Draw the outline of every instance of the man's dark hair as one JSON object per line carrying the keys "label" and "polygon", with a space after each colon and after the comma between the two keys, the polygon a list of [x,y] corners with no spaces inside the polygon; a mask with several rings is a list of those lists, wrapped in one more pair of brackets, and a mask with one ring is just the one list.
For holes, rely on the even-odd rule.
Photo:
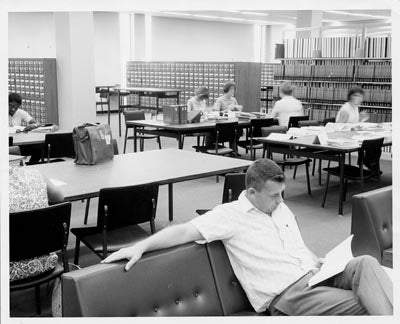
{"label": "man's dark hair", "polygon": [[285,181],[285,177],[283,172],[279,166],[273,161],[268,159],[259,159],[254,162],[248,169],[246,173],[245,179],[246,185],[246,189],[249,189],[251,187],[255,188],[257,191],[261,191],[262,187],[264,186],[265,182],[269,180],[281,183]]}
{"label": "man's dark hair", "polygon": [[293,87],[291,86],[290,82],[286,81],[282,83],[279,88],[280,88],[280,92],[285,95],[289,95],[288,96],[292,95],[293,91]]}
{"label": "man's dark hair", "polygon": [[347,96],[347,98],[349,101],[354,94],[359,94],[364,95],[364,90],[360,87],[356,86],[358,87],[354,87],[349,90]]}
{"label": "man's dark hair", "polygon": [[9,93],[9,103],[13,102],[17,102],[20,106],[22,103],[22,99],[20,95],[16,93]]}
{"label": "man's dark hair", "polygon": [[230,88],[233,87],[234,87],[236,91],[236,83],[232,81],[228,81],[228,82],[224,84],[223,88],[223,92],[225,93],[229,92]]}

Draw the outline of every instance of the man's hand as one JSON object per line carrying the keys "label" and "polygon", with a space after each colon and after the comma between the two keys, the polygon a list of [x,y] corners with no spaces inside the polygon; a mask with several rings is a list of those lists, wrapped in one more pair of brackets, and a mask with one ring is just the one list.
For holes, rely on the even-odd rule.
{"label": "man's hand", "polygon": [[315,274],[320,271],[321,266],[322,266],[325,261],[325,258],[318,258],[316,261],[315,268],[310,271],[314,272],[312,273]]}
{"label": "man's hand", "polygon": [[102,263],[109,263],[125,259],[129,260],[130,261],[126,264],[125,269],[127,271],[141,258],[144,251],[140,244],[136,244],[130,247],[124,248],[123,248],[118,251],[113,253],[110,255],[105,259],[100,262]]}

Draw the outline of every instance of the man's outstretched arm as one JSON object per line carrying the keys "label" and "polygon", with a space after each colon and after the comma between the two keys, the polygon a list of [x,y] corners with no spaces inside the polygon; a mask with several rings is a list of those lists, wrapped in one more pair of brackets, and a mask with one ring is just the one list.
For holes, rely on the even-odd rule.
{"label": "man's outstretched arm", "polygon": [[169,227],[129,247],[120,249],[119,251],[113,253],[100,263],[108,263],[125,259],[129,260],[125,267],[126,272],[142,257],[143,253],[155,250],[167,248],[198,240],[203,240],[204,238],[192,223],[186,223]]}

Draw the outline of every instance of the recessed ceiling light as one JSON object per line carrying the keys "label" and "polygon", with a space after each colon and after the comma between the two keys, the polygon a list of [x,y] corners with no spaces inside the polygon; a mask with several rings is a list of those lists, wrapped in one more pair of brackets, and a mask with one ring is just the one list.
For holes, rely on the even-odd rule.
{"label": "recessed ceiling light", "polygon": [[204,18],[217,19],[222,17],[210,15],[205,15],[195,14],[193,16],[195,17]]}
{"label": "recessed ceiling light", "polygon": [[389,16],[385,16],[375,15],[367,14],[355,13],[351,13],[343,11],[329,10],[325,10],[324,12],[332,13],[333,14],[337,14],[353,16],[367,17],[378,18],[388,19],[391,17]]}
{"label": "recessed ceiling light", "polygon": [[189,16],[193,16],[193,14],[180,12],[169,12],[165,11],[161,13],[174,15]]}
{"label": "recessed ceiling light", "polygon": [[269,16],[269,14],[259,12],[243,11],[240,13],[249,15],[264,16]]}
{"label": "recessed ceiling light", "polygon": [[239,21],[243,21],[247,19],[242,18],[228,17],[221,17],[222,19],[227,20]]}
{"label": "recessed ceiling light", "polygon": [[221,11],[225,12],[240,13],[240,11],[238,10],[221,10]]}
{"label": "recessed ceiling light", "polygon": [[327,22],[336,23],[340,21],[327,19],[322,19],[323,22]]}

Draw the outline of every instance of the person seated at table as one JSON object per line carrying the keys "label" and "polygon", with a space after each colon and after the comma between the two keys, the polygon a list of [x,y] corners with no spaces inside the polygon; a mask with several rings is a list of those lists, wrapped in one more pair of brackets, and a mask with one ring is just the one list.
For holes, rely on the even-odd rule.
{"label": "person seated at table", "polygon": [[277,118],[280,126],[284,126],[288,127],[289,119],[292,116],[304,116],[304,111],[301,102],[292,95],[293,89],[289,82],[283,82],[279,88],[279,95],[281,99],[275,102],[271,114],[272,118]]}
{"label": "person seated at table", "polygon": [[188,100],[187,104],[187,108],[188,112],[192,111],[193,110],[206,111],[207,108],[206,101],[209,97],[209,89],[203,86],[198,88],[195,92],[195,96],[194,96]]}
{"label": "person seated at table", "polygon": [[30,130],[35,128],[39,126],[36,120],[28,113],[20,108],[22,103],[22,99],[20,95],[16,93],[9,93],[9,127],[18,126],[23,126],[24,122],[27,125],[25,130]]}
{"label": "person seated at table", "polygon": [[[38,127],[39,123],[28,113],[20,108],[22,103],[22,99],[20,95],[16,93],[9,93],[9,126],[12,127],[17,126],[27,125],[23,130],[28,131]],[[22,155],[27,156],[31,156],[29,162],[26,164],[35,164],[39,162],[42,156],[42,150],[40,145],[31,144],[33,145],[25,145],[20,147]]]}
{"label": "person seated at table", "polygon": [[359,112],[359,107],[363,101],[364,91],[361,87],[352,87],[348,92],[347,99],[349,100],[344,104],[342,105],[336,117],[336,123],[356,123],[363,122],[367,121],[369,117],[368,113],[364,112]]}
{"label": "person seated at table", "polygon": [[304,243],[295,216],[283,201],[282,194],[285,189],[285,177],[279,166],[270,159],[258,159],[247,169],[245,180],[246,188],[235,201],[217,206],[213,210],[186,223],[168,227],[129,247],[121,249],[104,259],[103,264],[125,259],[129,260],[124,268],[129,271],[145,252],[172,247],[194,241],[200,244],[221,240],[224,245],[234,272],[255,311],[259,313],[269,310],[272,315],[376,315],[380,314],[393,315],[393,285],[390,278],[375,258],[365,255],[356,257],[348,262],[344,270],[333,277],[313,287],[308,286],[309,279],[318,271],[323,261],[315,256]]}
{"label": "person seated at table", "polygon": [[234,96],[236,88],[236,84],[234,82],[230,81],[224,84],[223,90],[224,94],[216,100],[215,104],[214,105],[214,110],[222,112],[235,111],[241,111],[242,107],[238,105],[238,103],[235,97]]}
{"label": "person seated at table", "polygon": [[[63,202],[64,198],[60,190],[38,171],[20,166],[18,161],[14,162],[10,162],[9,169],[9,212],[11,213],[48,207],[51,204]],[[9,267],[10,281],[20,280],[30,277],[39,275],[56,267],[58,258],[54,252],[46,255],[41,255],[34,258],[10,262]],[[21,242],[21,244],[29,244],[29,242]]]}

